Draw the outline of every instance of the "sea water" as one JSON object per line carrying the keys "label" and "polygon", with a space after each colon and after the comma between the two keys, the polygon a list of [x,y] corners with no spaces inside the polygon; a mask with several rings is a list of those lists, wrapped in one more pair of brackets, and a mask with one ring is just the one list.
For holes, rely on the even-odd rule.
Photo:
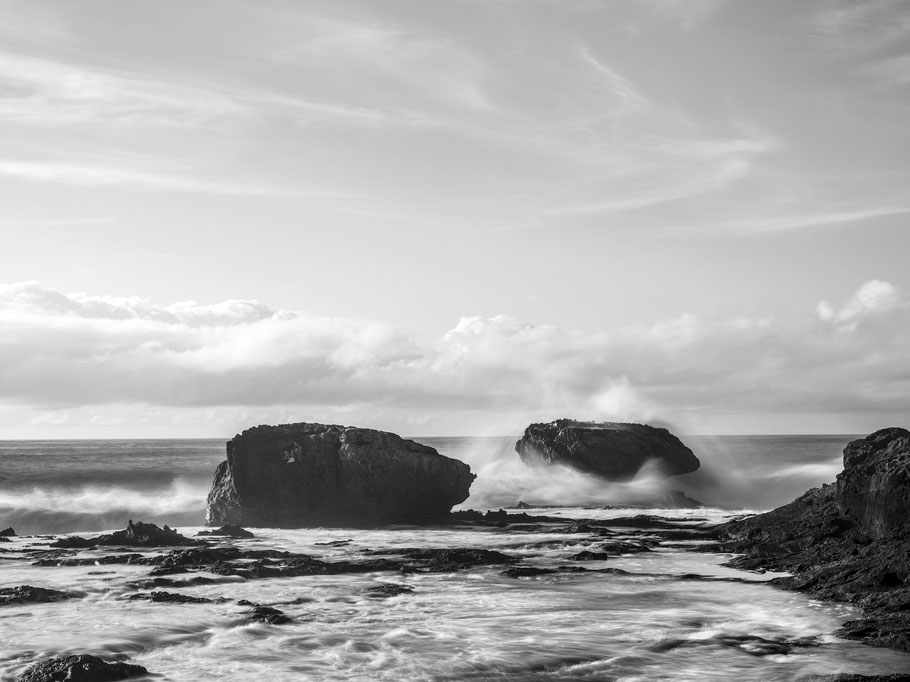
{"label": "sea water", "polygon": [[[728,556],[673,546],[583,565],[624,569],[627,573],[558,573],[515,579],[493,566],[446,573],[377,573],[253,580],[213,575],[214,584],[168,588],[179,593],[225,600],[202,604],[170,604],[128,600],[137,590],[130,582],[147,576],[148,566],[35,567],[21,550],[48,542],[40,537],[21,537],[0,545],[0,588],[26,584],[80,592],[82,599],[0,608],[0,679],[10,680],[36,658],[75,652],[126,658],[169,680],[796,680],[805,675],[841,673],[880,674],[910,671],[910,655],[841,640],[832,635],[840,623],[859,614],[850,606],[819,601],[762,584],[771,577],[722,567]],[[0,526],[13,525],[19,533],[61,533],[122,528],[127,518],[175,525],[187,536],[199,530],[214,468],[223,457],[223,441],[58,441],[0,443]],[[717,463],[718,471],[693,485],[679,485],[691,495],[750,493],[749,506],[760,507],[798,485],[794,494],[832,479],[844,443],[849,437],[775,439],[687,439],[708,470]],[[377,530],[325,529],[255,529],[256,539],[235,541],[243,547],[303,552],[328,561],[363,558],[363,551],[413,547],[481,547],[503,551],[543,568],[565,564],[578,548],[546,543],[550,535],[463,528],[396,528]],[[512,445],[510,439],[420,439],[447,454],[467,460],[480,475],[472,502],[514,503],[518,497],[555,496],[566,505],[574,475],[548,486],[504,457]],[[276,606],[294,620],[285,626],[249,622],[238,599]],[[560,508],[533,511],[568,518],[606,519],[630,514],[622,509]],[[676,518],[717,522],[737,512],[717,509],[647,511]],[[406,583],[414,592],[380,599],[368,588],[384,583]],[[582,534],[558,539],[594,542]],[[351,540],[336,548],[318,543]],[[501,477],[483,483],[483,472]],[[584,494],[598,496],[595,485]]]}

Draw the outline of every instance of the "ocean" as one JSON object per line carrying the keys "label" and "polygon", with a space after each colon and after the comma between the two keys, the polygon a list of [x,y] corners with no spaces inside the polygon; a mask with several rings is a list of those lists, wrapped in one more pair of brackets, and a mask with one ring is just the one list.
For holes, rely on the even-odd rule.
{"label": "ocean", "polygon": [[[213,574],[213,583],[181,586],[179,593],[217,600],[206,604],[155,603],[128,599],[149,567],[129,565],[33,566],[29,551],[46,549],[43,537],[20,537],[0,546],[0,588],[26,584],[78,592],[83,598],[55,603],[0,607],[0,680],[11,680],[37,657],[75,652],[126,658],[147,667],[160,680],[721,680],[788,681],[812,674],[854,673],[880,674],[910,671],[910,654],[867,647],[832,636],[840,623],[858,615],[852,606],[822,602],[761,584],[772,577],[722,567],[730,555],[695,551],[698,541],[657,547],[652,551],[584,563],[589,568],[622,569],[615,572],[563,572],[516,578],[493,566],[443,573],[376,573],[253,580]],[[533,512],[572,518],[608,519],[645,512],[696,522],[719,521],[746,510],[762,510],[785,503],[807,489],[831,481],[840,469],[841,450],[852,436],[684,437],[702,461],[701,471],[672,479],[671,485],[712,507],[688,510],[615,509],[660,487],[657,477],[646,474],[630,484],[608,486],[571,471],[528,470],[511,450],[515,438],[415,438],[471,465],[478,477],[463,508],[493,509],[523,502],[546,507]],[[189,537],[202,528],[206,496],[216,466],[224,457],[224,440],[0,441],[0,528],[12,525],[21,536],[96,532],[123,528],[130,519],[169,525]],[[374,530],[326,529],[254,529],[256,539],[237,541],[240,546],[301,552],[332,561],[397,547],[478,547],[498,550],[547,568],[565,564],[573,552],[594,542],[582,532],[574,535],[521,534],[495,528],[401,528]],[[290,625],[254,624],[244,617],[240,599],[276,606],[294,619]],[[412,592],[379,599],[369,588],[388,583],[406,584]]]}

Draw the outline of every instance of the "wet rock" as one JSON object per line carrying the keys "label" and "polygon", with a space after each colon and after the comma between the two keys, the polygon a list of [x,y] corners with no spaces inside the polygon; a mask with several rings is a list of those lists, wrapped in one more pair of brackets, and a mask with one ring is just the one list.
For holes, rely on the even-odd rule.
{"label": "wet rock", "polygon": [[289,617],[281,611],[272,607],[262,605],[245,600],[239,600],[238,605],[251,607],[248,616],[249,619],[273,625],[279,625],[292,623],[293,619]]}
{"label": "wet rock", "polygon": [[195,535],[200,536],[206,536],[227,537],[239,539],[246,539],[256,537],[253,533],[239,526],[230,524],[226,524],[217,529],[200,531]]}
{"label": "wet rock", "polygon": [[647,462],[654,464],[659,472],[667,476],[689,473],[699,469],[699,461],[689,448],[666,429],[637,424],[606,422],[583,422],[567,419],[562,419],[547,423],[537,423],[529,425],[515,447],[521,460],[530,465],[562,465],[612,481],[632,480]]}
{"label": "wet rock", "polygon": [[0,531],[0,537],[4,537],[6,538],[18,536],[12,527],[8,527]]}
{"label": "wet rock", "polygon": [[397,596],[404,594],[410,594],[414,592],[413,588],[407,585],[390,583],[384,583],[379,585],[368,588],[367,592],[369,597],[376,598],[387,598]]}
{"label": "wet rock", "polygon": [[583,561],[600,560],[600,561],[609,559],[611,555],[606,552],[601,552],[588,550],[584,550],[568,557],[570,560]]}
{"label": "wet rock", "polygon": [[410,560],[407,564],[408,568],[433,572],[455,571],[474,567],[517,563],[519,559],[494,550],[469,548],[436,549],[432,548],[406,548],[384,551],[383,553],[395,554]]}
{"label": "wet rock", "polygon": [[874,675],[870,676],[855,674],[845,674],[824,675],[812,675],[799,678],[798,682],[910,682],[910,674],[902,674]]}
{"label": "wet rock", "polygon": [[156,524],[138,522],[134,524],[130,519],[127,526],[124,530],[100,536],[95,541],[96,545],[103,546],[127,546],[160,547],[191,544],[196,544],[196,541],[181,535],[175,530],[166,525],[161,529]]}
{"label": "wet rock", "polygon": [[78,536],[68,536],[66,537],[59,538],[49,544],[50,547],[72,549],[81,549],[94,547],[98,543],[94,540],[85,538]]}
{"label": "wet rock", "polygon": [[158,603],[177,603],[181,604],[202,603],[212,603],[211,599],[163,591],[154,591],[147,593],[135,594],[128,597],[131,600],[145,600]]}
{"label": "wet rock", "polygon": [[517,566],[506,569],[500,573],[503,575],[512,578],[533,577],[557,573],[557,569],[553,569],[525,566]]}
{"label": "wet rock", "polygon": [[383,431],[333,425],[301,423],[276,426],[260,426],[246,430],[227,443],[227,460],[218,466],[208,501],[206,521],[207,525],[230,524],[273,527],[352,526],[368,527],[392,523],[424,522],[446,516],[453,506],[467,499],[474,476],[466,464],[443,456],[432,448]]}
{"label": "wet rock", "polygon": [[95,656],[83,654],[49,659],[39,662],[25,670],[20,676],[16,678],[16,682],[53,682],[57,681],[80,682],[109,682],[148,675],[149,671],[142,666],[119,662],[107,662]]}
{"label": "wet rock", "polygon": [[345,539],[343,540],[329,541],[323,542],[319,542],[313,543],[317,546],[323,546],[338,547],[348,545],[354,541],[350,539]]}
{"label": "wet rock", "polygon": [[0,588],[0,606],[6,606],[30,603],[47,603],[61,601],[82,596],[75,593],[56,590],[47,588],[35,587],[28,585],[23,585],[11,588]]}
{"label": "wet rock", "polygon": [[835,483],[811,490],[789,504],[767,513],[729,522],[715,529],[723,540],[717,549],[743,554],[727,564],[745,570],[770,570],[790,572],[792,577],[772,579],[771,583],[784,588],[809,592],[821,598],[851,602],[864,608],[864,617],[844,624],[838,635],[868,644],[910,650],[910,516],[910,433],[904,429],[893,428],[882,430],[849,444],[844,451],[844,469]]}

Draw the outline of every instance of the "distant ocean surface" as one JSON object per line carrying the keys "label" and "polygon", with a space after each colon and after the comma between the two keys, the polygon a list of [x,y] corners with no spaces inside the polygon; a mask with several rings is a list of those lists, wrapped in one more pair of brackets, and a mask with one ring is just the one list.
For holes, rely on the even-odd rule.
{"label": "distant ocean surface", "polygon": [[[722,567],[730,555],[700,552],[698,540],[669,543],[645,552],[586,561],[572,557],[580,548],[595,549],[601,538],[585,532],[516,532],[505,529],[449,526],[436,528],[328,529],[254,529],[256,538],[235,542],[245,549],[296,551],[326,561],[363,560],[365,553],[403,548],[489,548],[553,572],[517,578],[504,574],[500,565],[437,573],[385,571],[258,579],[204,572],[205,585],[193,581],[197,574],[174,575],[178,594],[211,599],[206,603],[159,603],[136,597],[150,566],[99,563],[112,549],[81,550],[77,554],[96,561],[81,565],[35,565],[35,557],[57,557],[44,537],[16,537],[0,546],[0,588],[27,585],[71,591],[81,597],[56,603],[11,605],[0,607],[0,682],[11,681],[38,658],[79,653],[126,659],[148,668],[161,682],[202,680],[437,681],[487,680],[620,682],[687,681],[791,682],[812,674],[856,673],[865,675],[910,672],[910,654],[840,640],[831,633],[859,612],[849,605],[822,602],[760,584],[774,576]],[[224,440],[0,442],[0,529],[11,524],[20,535],[123,529],[128,518],[173,526],[193,537],[203,522],[206,496],[217,464],[224,459]],[[672,480],[671,485],[708,504],[761,509],[784,503],[812,486],[831,481],[840,468],[840,451],[851,436],[684,438],[702,461],[702,471]],[[464,507],[491,508],[517,503],[615,505],[661,488],[660,478],[647,472],[629,485],[612,486],[569,471],[526,469],[512,449],[515,438],[419,438],[445,454],[467,461],[479,476]],[[648,512],[698,522],[720,522],[733,514],[722,509],[640,510],[559,507],[534,511],[563,518],[600,520]],[[240,599],[279,608],[292,620],[283,626],[251,622]],[[374,592],[391,583],[410,591],[387,598]]]}
{"label": "distant ocean surface", "polygon": [[[121,528],[129,518],[174,526],[203,524],[206,498],[217,464],[225,459],[225,439],[176,439],[172,440],[96,440],[0,441],[0,527],[13,526],[19,533],[60,533]],[[414,438],[447,455],[469,463],[478,477],[463,508],[485,509],[514,506],[519,501],[543,505],[618,505],[644,497],[659,486],[680,489],[706,505],[732,509],[767,510],[790,501],[809,488],[832,481],[841,468],[841,450],[854,436],[764,436],[684,437],[703,464],[698,472],[662,481],[646,472],[631,484],[611,485],[568,470],[536,470],[527,468],[513,451],[515,437]]]}

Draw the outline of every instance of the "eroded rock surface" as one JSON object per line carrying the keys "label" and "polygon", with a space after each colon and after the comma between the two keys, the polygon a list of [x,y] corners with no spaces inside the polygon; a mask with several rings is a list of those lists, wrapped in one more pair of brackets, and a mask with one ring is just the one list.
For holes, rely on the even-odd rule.
{"label": "eroded rock surface", "polygon": [[756,570],[767,569],[795,573],[792,577],[776,579],[771,582],[786,588],[805,591],[827,599],[852,602],[864,608],[863,618],[845,623],[838,635],[874,645],[910,650],[910,518],[907,514],[910,497],[910,431],[891,427],[851,443],[844,449],[844,469],[835,483],[811,490],[789,504],[767,513],[723,524],[717,529],[724,541],[722,549],[744,554],[729,563],[735,567]]}
{"label": "eroded rock surface", "polygon": [[700,464],[695,454],[667,429],[638,424],[606,422],[584,422],[567,419],[561,419],[548,423],[538,423],[529,425],[515,447],[521,460],[530,465],[562,465],[612,481],[625,481],[634,478],[647,463],[653,465],[655,473],[666,476],[689,473],[698,469]]}
{"label": "eroded rock surface", "polygon": [[20,676],[16,678],[17,682],[54,682],[58,681],[77,682],[107,682],[144,676],[149,674],[148,670],[142,666],[119,662],[108,662],[96,656],[82,654],[44,660],[39,662],[25,670]]}
{"label": "eroded rock surface", "polygon": [[442,456],[434,449],[389,433],[370,429],[308,423],[274,426],[260,426],[246,430],[227,443],[227,460],[218,466],[208,501],[206,524],[211,525],[231,524],[256,527],[371,526],[407,522],[423,522],[444,517],[453,506],[467,499],[474,476],[467,464]]}

